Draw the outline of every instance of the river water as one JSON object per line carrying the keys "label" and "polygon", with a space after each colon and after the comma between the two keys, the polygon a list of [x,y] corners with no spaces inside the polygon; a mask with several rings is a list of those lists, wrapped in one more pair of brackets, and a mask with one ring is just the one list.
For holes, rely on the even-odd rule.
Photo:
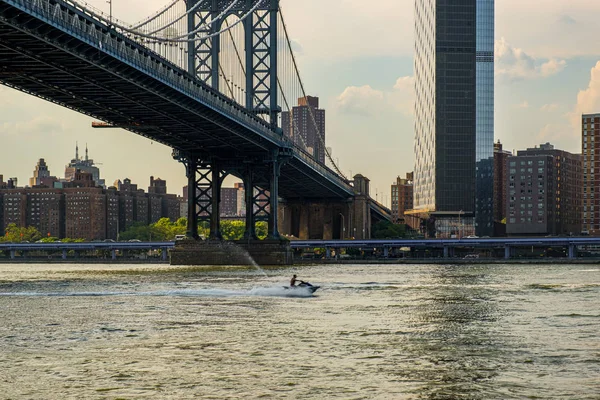
{"label": "river water", "polygon": [[[32,265],[13,264],[0,266],[0,399],[146,399],[527,399],[600,399],[600,266],[592,265],[339,265],[315,266],[265,271],[235,270],[188,269],[151,265]],[[322,287],[314,295],[282,289],[292,272]]]}

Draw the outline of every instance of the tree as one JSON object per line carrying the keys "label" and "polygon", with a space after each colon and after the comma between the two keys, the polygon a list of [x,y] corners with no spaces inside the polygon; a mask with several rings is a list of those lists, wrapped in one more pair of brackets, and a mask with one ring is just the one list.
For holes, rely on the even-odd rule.
{"label": "tree", "polygon": [[405,237],[406,233],[406,226],[403,224],[394,224],[388,221],[380,221],[373,226],[372,233],[372,237],[378,239],[385,239],[400,238]]}
{"label": "tree", "polygon": [[25,241],[30,242],[34,242],[38,240],[42,237],[41,233],[34,227],[18,227],[15,223],[11,223],[6,227],[4,236],[2,241],[9,242],[21,242]]}

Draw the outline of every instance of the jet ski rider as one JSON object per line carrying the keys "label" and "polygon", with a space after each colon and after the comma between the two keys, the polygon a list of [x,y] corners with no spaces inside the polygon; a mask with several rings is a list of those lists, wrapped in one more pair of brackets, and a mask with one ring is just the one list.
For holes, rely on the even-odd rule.
{"label": "jet ski rider", "polygon": [[[295,273],[291,279],[290,283],[290,287],[295,287],[296,285],[297,280],[297,276]],[[306,283],[303,281],[299,280],[300,285],[301,284]]]}

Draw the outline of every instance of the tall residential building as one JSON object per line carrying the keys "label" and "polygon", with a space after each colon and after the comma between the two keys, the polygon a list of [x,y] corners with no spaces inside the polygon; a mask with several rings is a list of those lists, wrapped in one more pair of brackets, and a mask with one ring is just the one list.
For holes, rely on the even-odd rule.
{"label": "tall residential building", "polygon": [[46,163],[44,159],[40,158],[33,172],[33,177],[29,181],[29,186],[31,187],[38,186],[42,185],[44,178],[50,178],[50,172]]}
{"label": "tall residential building", "polygon": [[517,152],[517,156],[508,158],[507,235],[576,234],[581,232],[581,223],[582,201],[581,197],[582,179],[582,155],[555,149],[553,145],[546,143],[537,147]]}
{"label": "tall residential building", "polygon": [[291,111],[282,112],[282,128],[285,135],[293,139],[293,141],[301,147],[305,149],[321,162],[325,164],[325,110],[319,108],[319,97],[306,96],[298,99],[298,105],[293,107]]}
{"label": "tall residential building", "polygon": [[150,178],[150,185],[148,188],[148,193],[164,195],[168,194],[167,193],[167,188],[166,181],[159,178],[155,179],[152,175]]}
{"label": "tall residential building", "polygon": [[600,235],[600,150],[600,113],[595,114],[586,114],[582,115],[582,144],[583,166],[583,184],[582,195],[583,199],[582,222],[582,227],[583,231],[596,236]]}
{"label": "tall residential building", "polygon": [[76,145],[76,153],[75,157],[65,168],[65,178],[67,181],[71,181],[75,179],[75,174],[78,170],[83,172],[87,172],[92,174],[93,180],[98,186],[105,187],[105,183],[104,179],[100,179],[100,173],[99,168],[95,165],[93,160],[88,158],[88,150],[86,145],[85,155],[85,159],[80,159],[78,151],[78,145]]}
{"label": "tall residential building", "polygon": [[64,196],[61,189],[39,188],[33,188],[26,191],[28,201],[27,208],[27,226],[35,227],[43,236],[50,236],[58,238],[64,237],[64,226],[65,222],[64,215]]}
{"label": "tall residential building", "polygon": [[234,188],[221,188],[220,211],[220,215],[225,217],[229,217],[238,216],[238,189]]}
{"label": "tall residential building", "polygon": [[26,189],[8,189],[3,192],[3,220],[4,230],[10,224],[14,223],[19,227],[27,227],[27,198]]}
{"label": "tall residential building", "polygon": [[[499,140],[494,145],[494,222],[497,224],[505,224],[506,212],[506,203],[508,183],[506,176],[508,159],[512,154],[510,151],[503,150],[502,142],[501,144]],[[499,232],[495,231],[494,235],[504,234],[506,232]]]}
{"label": "tall residential building", "polygon": [[462,233],[473,230],[480,235],[491,235],[493,230],[493,147],[494,91],[494,0],[416,0],[415,33],[415,78],[416,82],[415,133],[414,212],[435,221],[436,225],[449,233],[455,219],[460,219]]}
{"label": "tall residential building", "polygon": [[107,226],[106,221],[106,196],[102,188],[90,187],[85,187],[81,188],[67,188],[63,189],[65,197],[65,236],[71,238],[82,238],[88,240],[101,240],[106,238],[106,230]]}
{"label": "tall residential building", "polygon": [[395,224],[404,221],[404,212],[413,209],[413,173],[406,173],[406,178],[401,178],[398,176],[395,183],[391,185],[391,204],[392,220]]}

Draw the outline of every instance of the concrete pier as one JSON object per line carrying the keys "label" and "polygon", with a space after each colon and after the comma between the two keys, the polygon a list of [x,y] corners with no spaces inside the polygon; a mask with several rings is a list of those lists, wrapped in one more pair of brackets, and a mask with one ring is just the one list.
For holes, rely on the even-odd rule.
{"label": "concrete pier", "polygon": [[247,240],[230,242],[217,240],[181,240],[176,243],[175,247],[170,253],[170,265],[254,265],[254,263],[261,265],[291,265],[293,262],[292,250],[287,240]]}

